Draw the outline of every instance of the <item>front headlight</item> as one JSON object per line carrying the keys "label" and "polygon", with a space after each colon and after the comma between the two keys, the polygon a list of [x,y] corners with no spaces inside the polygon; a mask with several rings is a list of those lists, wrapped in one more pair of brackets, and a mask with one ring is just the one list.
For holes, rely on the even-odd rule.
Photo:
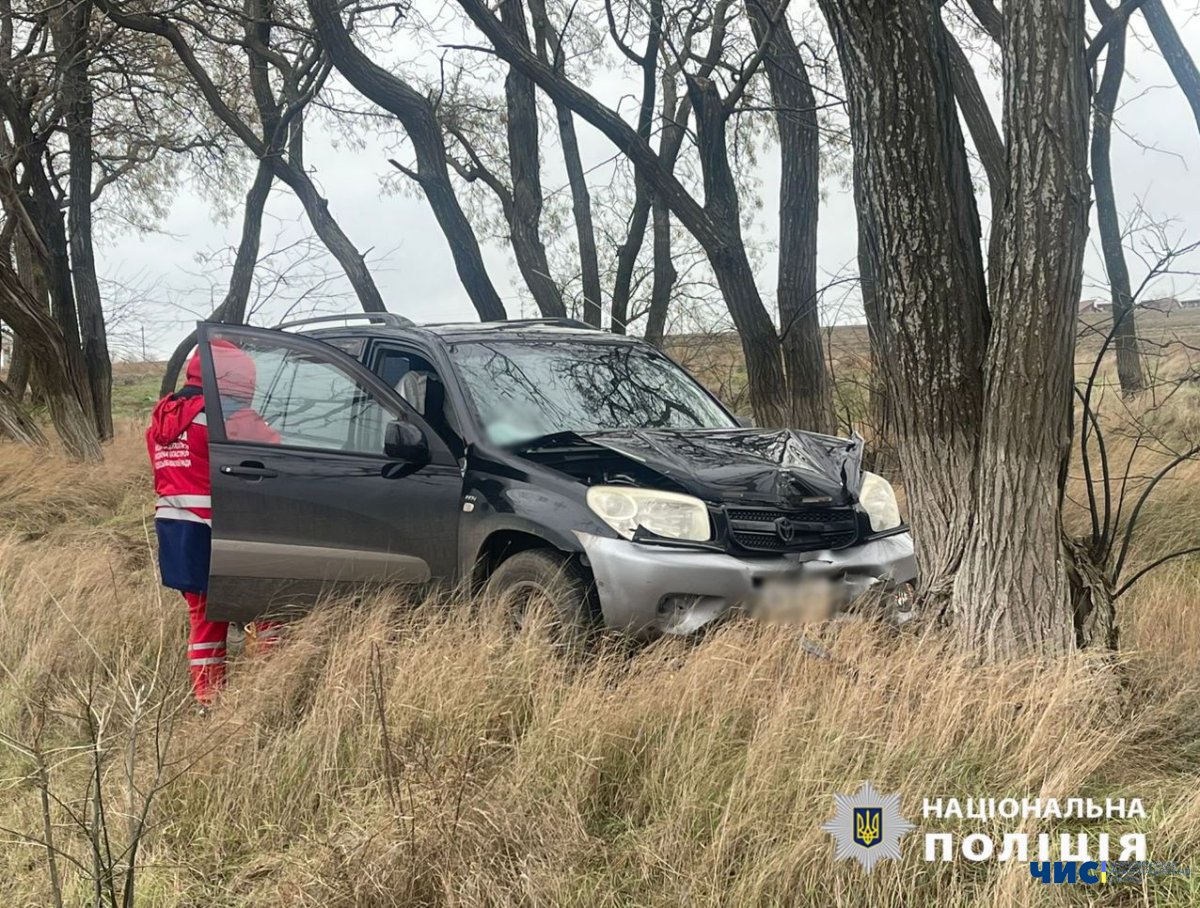
{"label": "front headlight", "polygon": [[707,541],[713,537],[707,506],[701,501],[691,496],[671,492],[620,486],[595,486],[587,489],[586,500],[589,508],[608,525],[626,539],[631,539],[639,525],[658,535],[674,539],[693,541]]}
{"label": "front headlight", "polygon": [[879,475],[864,470],[862,484],[859,496],[859,502],[868,515],[873,531],[877,533],[897,528],[902,522],[895,493],[890,483]]}

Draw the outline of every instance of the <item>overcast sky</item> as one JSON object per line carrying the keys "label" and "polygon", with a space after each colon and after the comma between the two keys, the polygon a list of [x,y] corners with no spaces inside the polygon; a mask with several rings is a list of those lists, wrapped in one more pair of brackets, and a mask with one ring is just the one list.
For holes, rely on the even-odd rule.
{"label": "overcast sky", "polygon": [[[371,143],[363,151],[337,147],[315,122],[307,134],[306,160],[344,230],[363,251],[369,249],[375,279],[389,308],[419,321],[474,320],[476,316],[458,282],[447,245],[423,198],[381,192],[381,180],[391,171],[383,143]],[[183,187],[157,233],[103,235],[100,259],[101,274],[135,287],[139,306],[115,327],[125,354],[140,354],[140,324],[144,322],[149,356],[161,356],[222,296],[227,273],[196,258],[238,243],[240,213],[224,223],[198,194]],[[1173,219],[1172,235],[1200,242],[1200,133],[1188,105],[1178,90],[1164,61],[1147,44],[1145,23],[1135,14],[1135,39],[1131,41],[1113,151],[1113,167],[1119,204],[1124,214],[1141,204],[1154,220]],[[827,182],[821,213],[819,262],[830,277],[853,267],[856,244],[854,210],[849,190],[833,178]],[[309,234],[298,204],[278,185],[269,202],[263,251],[295,243]],[[762,209],[753,228],[769,244],[776,232],[779,161],[773,147],[760,155]],[[518,314],[517,272],[508,249],[494,243],[485,245],[485,260],[511,315]],[[580,123],[584,167],[595,167],[594,178],[606,183],[605,163],[615,152],[606,139]],[[1189,0],[1164,0],[1193,55],[1200,56],[1200,19],[1188,14]],[[1085,275],[1085,297],[1107,293],[1094,223]],[[1147,296],[1200,294],[1193,277],[1161,278]],[[856,302],[840,293],[827,296],[828,318],[854,319]],[[308,289],[313,269],[336,273],[336,263],[327,261],[295,274],[296,283],[279,294],[281,299]],[[358,308],[341,279],[318,291],[329,295],[327,306]],[[547,146],[546,191],[558,188],[557,147]],[[774,286],[775,256],[768,253],[759,285],[767,292]],[[998,82],[985,76],[985,90],[999,111]],[[1129,262],[1136,288],[1146,270],[1133,255]],[[607,102],[615,104],[624,86],[612,78]],[[268,322],[282,310],[282,301],[257,320]],[[1183,266],[1200,271],[1200,256]],[[986,193],[980,199],[982,215],[988,217]]]}

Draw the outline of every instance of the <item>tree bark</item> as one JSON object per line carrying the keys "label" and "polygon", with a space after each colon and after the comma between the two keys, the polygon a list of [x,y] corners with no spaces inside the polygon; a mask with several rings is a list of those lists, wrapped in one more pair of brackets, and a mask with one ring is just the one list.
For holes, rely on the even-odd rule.
{"label": "tree bark", "polygon": [[65,111],[69,165],[68,225],[71,268],[88,391],[100,438],[105,441],[113,437],[112,402],[112,368],[100,290],[97,277],[92,233],[93,99],[89,75],[90,53],[89,43],[92,5],[90,0],[80,0],[63,12],[60,33],[63,40],[60,55],[67,60],[60,90]]}
{"label": "tree bark", "polygon": [[782,170],[780,192],[779,260],[777,294],[780,323],[780,340],[787,377],[792,425],[831,435],[835,430],[832,397],[824,356],[817,291],[817,247],[820,194],[820,140],[815,97],[808,73],[787,21],[772,24],[782,13],[778,0],[747,0],[746,4],[757,45],[766,47],[765,71],[769,84],[779,138]]}
{"label": "tree bark", "polygon": [[885,346],[883,320],[873,268],[866,242],[866,229],[862,223],[862,214],[866,209],[866,202],[859,198],[856,186],[856,208],[859,216],[857,254],[861,294],[867,330],[871,368],[869,378],[868,416],[871,432],[868,449],[872,470],[887,473],[896,469],[892,403],[887,384],[885,359],[889,354]]}
{"label": "tree bark", "polygon": [[[519,268],[542,315],[546,317],[565,317],[566,313],[561,293],[551,274],[546,251],[540,235],[540,222],[543,206],[543,198],[540,174],[539,128],[535,87],[529,79],[511,66],[505,82],[508,146],[512,184],[512,217],[510,222],[513,247]],[[502,0],[499,11],[501,20],[513,41],[528,52],[530,45],[522,0]]]}
{"label": "tree bark", "polygon": [[1140,8],[1153,36],[1191,108],[1199,131],[1200,127],[1200,73],[1195,62],[1182,41],[1161,0],[1147,0]]}
{"label": "tree bark", "polygon": [[40,388],[45,398],[54,425],[69,456],[79,461],[98,461],[103,458],[95,421],[84,409],[77,392],[78,387],[67,366],[66,345],[61,328],[26,289],[8,264],[0,262],[0,319],[9,324],[28,346]]}
{"label": "tree bark", "polygon": [[[33,251],[23,230],[19,229],[15,233],[13,247],[17,275],[22,284],[39,303],[44,310],[48,310],[48,292]],[[26,346],[19,336],[14,335],[11,360],[7,380],[10,389],[17,400],[22,401],[30,385],[32,374],[32,365]]]}
{"label": "tree bark", "polygon": [[[572,195],[572,206],[579,250],[583,293],[583,322],[596,328],[602,328],[602,293],[598,254],[590,194],[582,161],[572,112],[567,106],[554,103],[555,112],[567,175]],[[558,41],[551,41],[551,30],[544,0],[529,0],[539,59],[550,64],[549,49],[552,42],[555,48],[554,65],[561,68],[561,48]]]}
{"label": "tree bark", "polygon": [[879,3],[872,0],[820,0],[832,32],[845,79],[854,155],[854,176],[860,228],[877,308],[876,345],[891,407],[924,590],[933,609],[946,602],[972,526],[971,517],[983,392],[982,369],[987,333],[987,305],[979,225],[964,142],[956,112],[943,28],[933,3]]}
{"label": "tree bark", "polygon": [[974,511],[975,521],[954,586],[952,606],[963,645],[992,659],[1025,653],[1060,654],[1075,645],[1060,509],[1072,435],[1075,331],[1090,199],[1087,171],[1089,94],[1083,0],[1027,0],[1004,6],[1004,118],[1009,165],[1008,201],[996,220],[990,303],[993,321],[985,366],[985,397]]}
{"label": "tree bark", "polygon": [[653,251],[653,269],[651,294],[644,339],[658,348],[662,348],[671,298],[678,275],[673,262],[672,249],[672,232],[670,211],[661,200],[656,197],[652,205]]}
{"label": "tree bark", "polygon": [[[273,175],[270,164],[260,160],[255,179],[246,195],[242,232],[231,274],[229,287],[224,300],[206,320],[232,324],[245,323],[249,296],[260,249],[263,214],[272,187]],[[180,372],[197,340],[197,332],[193,329],[175,349],[168,360],[160,388],[160,396],[165,396],[176,389]]]}
{"label": "tree bark", "polygon": [[1135,308],[1116,200],[1111,162],[1111,129],[1125,66],[1126,31],[1123,29],[1110,40],[1102,78],[1094,100],[1093,127],[1090,154],[1098,223],[1113,307],[1113,337],[1120,383],[1123,392],[1130,395],[1144,388],[1144,371],[1138,343]]}
{"label": "tree bark", "polygon": [[[37,266],[45,277],[52,315],[60,330],[61,342],[59,349],[63,367],[77,394],[81,407],[90,419],[94,419],[93,400],[89,387],[80,334],[69,255],[67,232],[61,210],[48,177],[43,169],[39,150],[41,146],[27,133],[9,119],[18,135],[18,145],[25,143],[25,160],[30,188],[28,200],[29,220],[38,234],[35,240],[31,240],[30,245],[35,251]],[[36,380],[43,372],[37,369],[37,354],[30,338],[24,338],[28,352],[34,362],[32,377]]]}
{"label": "tree bark", "polygon": [[31,445],[46,445],[47,441],[39,426],[24,410],[20,400],[6,382],[0,380],[0,434],[22,444]]}
{"label": "tree bark", "polygon": [[10,356],[8,373],[5,379],[10,391],[18,402],[22,402],[29,387],[31,365],[24,345],[17,336],[13,336]]}
{"label": "tree bark", "polygon": [[486,271],[478,241],[451,185],[441,129],[430,101],[402,80],[376,65],[354,44],[342,21],[336,0],[309,0],[308,5],[316,27],[335,66],[358,91],[398,118],[412,142],[417,164],[418,181],[450,246],[460,280],[482,320],[501,320],[507,317],[503,304]]}
{"label": "tree bark", "polygon": [[950,61],[951,82],[957,103],[987,177],[993,213],[1002,207],[1007,185],[1007,164],[1004,144],[968,57],[948,30],[943,30]]}

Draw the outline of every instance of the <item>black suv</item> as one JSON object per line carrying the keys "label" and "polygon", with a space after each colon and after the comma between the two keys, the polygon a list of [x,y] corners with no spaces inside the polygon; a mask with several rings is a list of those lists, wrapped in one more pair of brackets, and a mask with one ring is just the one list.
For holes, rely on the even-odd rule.
{"label": "black suv", "polygon": [[[418,326],[394,314],[304,320],[270,329],[202,323],[199,328],[210,436],[214,519],[209,615],[237,621],[309,604],[327,591],[383,582],[469,581],[515,603],[532,593],[549,594],[565,623],[582,628],[602,625],[641,634],[691,632],[737,606],[819,600],[836,609],[872,587],[906,600],[916,573],[912,542],[887,481],[861,469],[862,440],[746,427],[675,362],[642,341],[595,330],[565,319]],[[230,439],[225,420],[245,406],[257,411],[278,437],[270,442]],[[253,361],[251,397],[243,367],[235,383],[214,372],[213,345],[235,346]]]}

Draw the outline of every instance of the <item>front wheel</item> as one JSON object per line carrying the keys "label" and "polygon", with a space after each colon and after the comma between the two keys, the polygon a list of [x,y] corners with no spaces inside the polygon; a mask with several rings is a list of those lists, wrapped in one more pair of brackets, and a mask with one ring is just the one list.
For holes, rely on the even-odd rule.
{"label": "front wheel", "polygon": [[536,549],[519,552],[502,562],[488,580],[485,590],[486,600],[496,603],[516,629],[536,626],[544,628],[553,644],[572,650],[581,649],[594,636],[598,624],[592,602],[593,581],[577,560],[556,551]]}

